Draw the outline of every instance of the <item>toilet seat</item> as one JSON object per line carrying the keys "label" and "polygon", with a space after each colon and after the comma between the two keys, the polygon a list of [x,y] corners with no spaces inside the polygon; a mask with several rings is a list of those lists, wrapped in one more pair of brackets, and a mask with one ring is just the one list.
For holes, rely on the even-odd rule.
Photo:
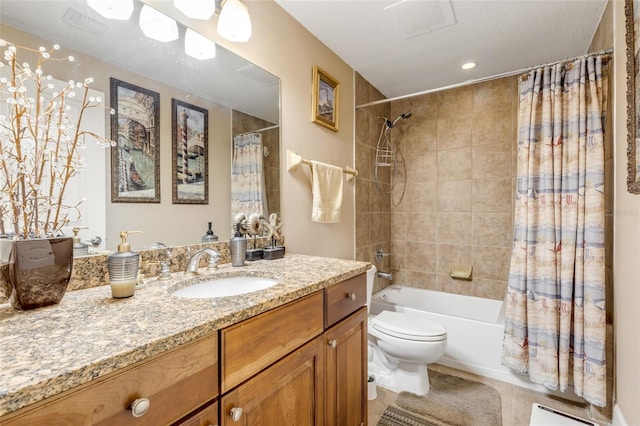
{"label": "toilet seat", "polygon": [[421,316],[407,312],[384,311],[371,320],[371,326],[376,330],[382,333],[401,339],[428,342],[434,342],[446,340],[447,329],[436,322],[426,319]]}

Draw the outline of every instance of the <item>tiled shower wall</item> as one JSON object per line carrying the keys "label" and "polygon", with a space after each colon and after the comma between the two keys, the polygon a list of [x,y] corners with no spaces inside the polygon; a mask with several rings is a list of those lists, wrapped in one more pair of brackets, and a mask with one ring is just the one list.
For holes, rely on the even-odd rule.
{"label": "tiled shower wall", "polygon": [[[386,250],[387,232],[376,228],[389,226],[390,266],[396,283],[448,292],[502,299],[506,291],[512,235],[512,194],[516,170],[515,157],[515,133],[517,106],[517,78],[511,77],[498,80],[391,102],[389,118],[393,119],[403,113],[412,113],[411,119],[399,121],[390,134],[393,143],[399,147],[406,168],[390,196],[382,197],[376,194],[370,170],[362,189],[368,192],[362,195],[356,187],[356,200],[368,197],[369,210],[363,211],[359,205],[356,220],[358,259],[369,260],[372,246],[380,242]],[[371,170],[375,159],[375,148],[381,123],[375,120],[383,105],[357,109],[356,138],[356,158],[368,162]],[[473,265],[472,280],[455,280],[449,277],[449,264]],[[378,206],[373,198],[389,205],[391,213],[386,213],[384,205]],[[356,87],[365,86],[369,83],[359,82]],[[388,282],[381,282],[376,287],[386,286]],[[369,84],[368,92],[376,92]]]}
{"label": "tiled shower wall", "polygon": [[[356,260],[368,261],[375,265],[380,270],[389,272],[391,263],[390,257],[386,257],[381,263],[375,263],[375,250],[380,247],[387,254],[391,249],[390,230],[391,216],[389,188],[384,186],[381,191],[376,188],[373,167],[378,136],[382,123],[379,117],[389,117],[390,109],[389,102],[380,105],[364,108],[356,109],[356,133],[355,166],[359,173],[356,182]],[[386,98],[378,90],[356,73],[356,105],[364,104]],[[390,283],[384,279],[375,279],[374,292],[379,290]]]}

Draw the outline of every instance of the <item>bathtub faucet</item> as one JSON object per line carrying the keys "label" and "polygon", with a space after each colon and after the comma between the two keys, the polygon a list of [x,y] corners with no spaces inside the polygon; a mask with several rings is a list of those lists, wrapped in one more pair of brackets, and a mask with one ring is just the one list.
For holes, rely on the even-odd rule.
{"label": "bathtub faucet", "polygon": [[377,277],[380,278],[386,279],[390,281],[392,280],[392,274],[389,272],[377,271]]}

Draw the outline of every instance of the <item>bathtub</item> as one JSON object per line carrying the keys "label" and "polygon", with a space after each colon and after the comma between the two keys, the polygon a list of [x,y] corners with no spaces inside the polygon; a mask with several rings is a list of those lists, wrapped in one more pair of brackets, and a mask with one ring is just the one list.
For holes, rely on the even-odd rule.
{"label": "bathtub", "polygon": [[504,330],[505,307],[502,301],[414,288],[394,284],[373,295],[370,306],[370,314],[375,315],[384,310],[403,312],[415,312],[444,326],[447,330],[447,346],[445,354],[437,363],[447,366],[563,398],[585,402],[581,398],[577,397],[571,389],[566,393],[554,392],[530,381],[527,376],[515,373],[501,364],[501,352]]}

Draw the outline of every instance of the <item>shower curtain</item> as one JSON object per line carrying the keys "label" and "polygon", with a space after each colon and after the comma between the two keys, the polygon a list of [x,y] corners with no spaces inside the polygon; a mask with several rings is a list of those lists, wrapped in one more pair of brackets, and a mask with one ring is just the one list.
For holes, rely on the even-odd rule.
{"label": "shower curtain", "polygon": [[263,168],[263,154],[262,135],[257,133],[236,135],[233,139],[232,177],[231,182],[231,220],[238,213],[249,215],[255,213],[268,217],[265,183]]}
{"label": "shower curtain", "polygon": [[592,55],[571,62],[552,65],[537,69],[520,78],[519,89],[517,183],[514,222],[514,241],[511,258],[502,359],[503,365],[522,373],[527,373],[532,381],[564,392],[572,382],[575,393],[594,405],[606,406],[606,372],[605,353],[606,315],[605,311],[604,156],[604,126],[607,90],[608,56]]}

